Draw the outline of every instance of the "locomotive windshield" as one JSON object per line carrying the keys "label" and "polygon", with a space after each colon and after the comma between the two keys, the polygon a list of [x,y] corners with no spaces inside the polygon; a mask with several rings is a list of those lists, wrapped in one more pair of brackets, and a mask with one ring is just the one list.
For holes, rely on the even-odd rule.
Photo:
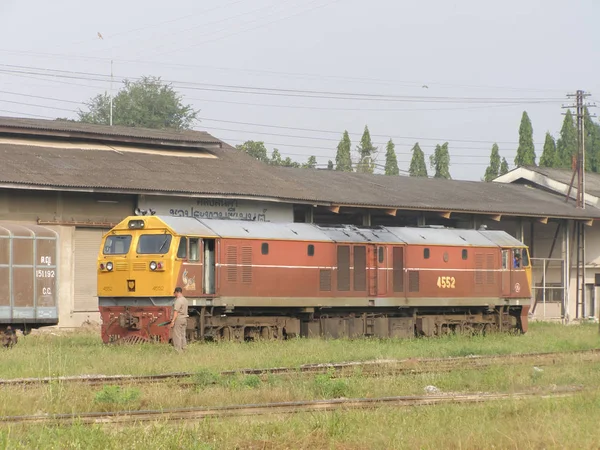
{"label": "locomotive windshield", "polygon": [[106,238],[103,251],[103,255],[120,255],[128,253],[131,244],[132,236],[130,235],[111,235]]}
{"label": "locomotive windshield", "polygon": [[171,244],[172,235],[168,234],[145,234],[140,236],[138,243],[137,250],[137,254],[164,254],[168,252]]}

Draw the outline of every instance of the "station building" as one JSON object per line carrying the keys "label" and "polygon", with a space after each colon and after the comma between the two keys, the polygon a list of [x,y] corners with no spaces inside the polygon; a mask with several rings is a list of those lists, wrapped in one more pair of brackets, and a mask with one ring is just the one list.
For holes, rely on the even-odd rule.
{"label": "station building", "polygon": [[[272,167],[259,162],[206,132],[196,131],[177,132],[91,125],[72,122],[0,117],[0,281],[8,285],[0,299],[0,323],[19,317],[41,317],[40,322],[57,324],[61,327],[76,327],[88,321],[99,321],[96,287],[96,262],[102,235],[125,217],[147,211],[155,214],[206,218],[227,217],[261,221],[331,224],[425,226],[502,229],[528,244],[535,266],[534,275],[536,304],[535,317],[570,320],[599,315],[596,297],[596,273],[600,275],[599,190],[589,190],[587,208],[576,208],[573,200],[565,202],[564,178],[570,175],[561,171],[545,173],[536,168],[520,168],[491,183],[350,173],[322,170]],[[23,251],[32,253],[33,263],[22,264],[23,279],[17,281],[8,269],[22,252],[2,244],[10,237],[44,237],[56,243],[55,264],[44,264],[41,243]],[[571,257],[574,223],[586,223],[586,288],[590,291],[583,304],[570,300],[575,297]],[[55,277],[53,283],[36,280],[50,275]],[[42,299],[51,288],[53,301]],[[28,283],[34,286],[25,294],[21,291]],[[28,303],[23,298],[29,296],[35,300]]]}

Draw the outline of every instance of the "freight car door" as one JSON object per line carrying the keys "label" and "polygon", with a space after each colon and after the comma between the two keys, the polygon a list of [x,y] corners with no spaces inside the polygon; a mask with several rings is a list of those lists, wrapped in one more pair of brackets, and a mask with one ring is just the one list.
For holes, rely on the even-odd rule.
{"label": "freight car door", "polygon": [[507,249],[502,249],[502,296],[506,297],[511,295],[512,277],[512,271],[511,250]]}

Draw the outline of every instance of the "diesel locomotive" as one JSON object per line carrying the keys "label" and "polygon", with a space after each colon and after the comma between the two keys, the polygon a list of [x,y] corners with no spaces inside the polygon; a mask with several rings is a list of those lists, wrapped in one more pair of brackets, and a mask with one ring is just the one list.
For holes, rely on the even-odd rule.
{"label": "diesel locomotive", "polygon": [[165,324],[171,319],[174,288],[180,286],[190,305],[187,326],[187,340],[221,340],[282,339],[298,336],[404,338],[442,335],[448,333],[526,332],[531,298],[531,268],[528,250],[524,244],[503,231],[425,227],[390,227],[324,226],[302,223],[275,223],[238,220],[205,220],[189,217],[155,216],[132,216],[126,218],[103,237],[97,263],[97,289],[102,322],[101,331],[104,342],[169,342],[171,329]]}

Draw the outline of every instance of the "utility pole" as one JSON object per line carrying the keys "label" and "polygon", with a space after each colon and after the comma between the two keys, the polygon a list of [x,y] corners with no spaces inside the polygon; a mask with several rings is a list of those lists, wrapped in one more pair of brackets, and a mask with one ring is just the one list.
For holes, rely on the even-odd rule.
{"label": "utility pole", "polygon": [[[563,108],[576,108],[577,148],[577,154],[570,186],[567,195],[566,201],[570,199],[570,194],[575,176],[577,176],[577,183],[576,208],[585,209],[585,107],[590,107],[595,105],[588,104],[584,104],[584,99],[590,95],[582,90],[577,90],[575,94],[568,94],[567,97],[575,97],[575,105],[563,105]],[[574,230],[577,242],[576,249],[576,308],[575,317],[579,318],[581,312],[581,319],[585,318],[586,312],[586,278],[585,233],[585,225],[583,221],[576,221]],[[571,274],[571,268],[569,267],[567,273]],[[564,313],[568,318],[568,310]]]}

